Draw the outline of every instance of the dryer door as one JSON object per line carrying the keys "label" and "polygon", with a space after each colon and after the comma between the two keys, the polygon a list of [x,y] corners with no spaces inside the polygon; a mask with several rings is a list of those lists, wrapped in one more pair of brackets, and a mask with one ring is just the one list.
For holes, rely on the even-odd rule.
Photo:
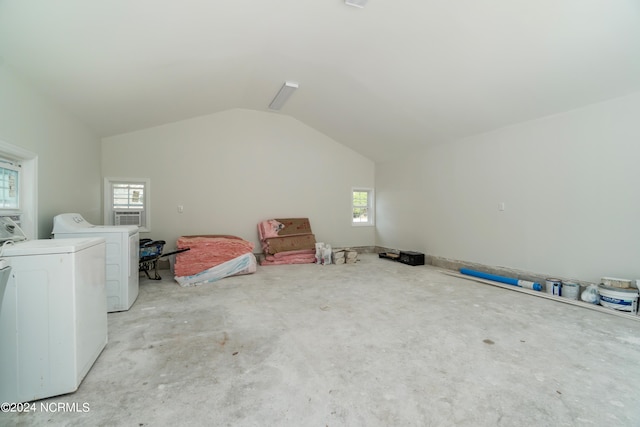
{"label": "dryer door", "polygon": [[129,236],[129,269],[128,273],[129,277],[134,274],[138,277],[139,251],[139,233],[134,233]]}
{"label": "dryer door", "polygon": [[129,260],[128,293],[128,308],[135,302],[139,292],[139,234],[137,231],[136,233],[129,235],[129,252],[128,256]]}

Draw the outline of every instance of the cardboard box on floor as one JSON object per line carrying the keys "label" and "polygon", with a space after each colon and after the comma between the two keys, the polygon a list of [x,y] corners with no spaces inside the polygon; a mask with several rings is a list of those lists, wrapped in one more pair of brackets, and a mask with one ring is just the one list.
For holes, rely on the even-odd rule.
{"label": "cardboard box on floor", "polygon": [[358,257],[358,251],[348,248],[339,248],[337,249],[333,249],[332,252],[333,264],[352,264],[356,262]]}

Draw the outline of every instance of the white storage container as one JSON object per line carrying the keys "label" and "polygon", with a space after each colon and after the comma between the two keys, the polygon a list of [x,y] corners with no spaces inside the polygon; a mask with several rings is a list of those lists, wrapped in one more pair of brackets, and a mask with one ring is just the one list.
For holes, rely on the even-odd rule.
{"label": "white storage container", "polygon": [[638,290],[634,289],[625,289],[612,287],[608,286],[600,285],[598,289],[600,297],[600,305],[615,310],[637,314],[638,295],[639,297]]}

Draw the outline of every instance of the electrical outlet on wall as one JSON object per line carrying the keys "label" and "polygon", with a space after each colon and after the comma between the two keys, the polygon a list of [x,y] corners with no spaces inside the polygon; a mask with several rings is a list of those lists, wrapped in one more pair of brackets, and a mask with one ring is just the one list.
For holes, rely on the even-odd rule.
{"label": "electrical outlet on wall", "polygon": [[505,209],[505,202],[499,202],[498,205],[498,210],[500,211],[504,211]]}

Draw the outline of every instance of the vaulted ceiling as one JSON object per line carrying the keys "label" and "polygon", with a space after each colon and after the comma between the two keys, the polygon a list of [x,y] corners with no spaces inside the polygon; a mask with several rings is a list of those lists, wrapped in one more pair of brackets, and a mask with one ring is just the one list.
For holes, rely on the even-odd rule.
{"label": "vaulted ceiling", "polygon": [[102,137],[234,108],[268,111],[268,105],[285,80],[298,82],[300,86],[279,113],[298,119],[376,161],[429,144],[437,144],[635,92],[640,90],[640,0],[370,0],[363,9],[346,6],[343,0],[90,0],[0,0],[0,58],[91,127]]}

